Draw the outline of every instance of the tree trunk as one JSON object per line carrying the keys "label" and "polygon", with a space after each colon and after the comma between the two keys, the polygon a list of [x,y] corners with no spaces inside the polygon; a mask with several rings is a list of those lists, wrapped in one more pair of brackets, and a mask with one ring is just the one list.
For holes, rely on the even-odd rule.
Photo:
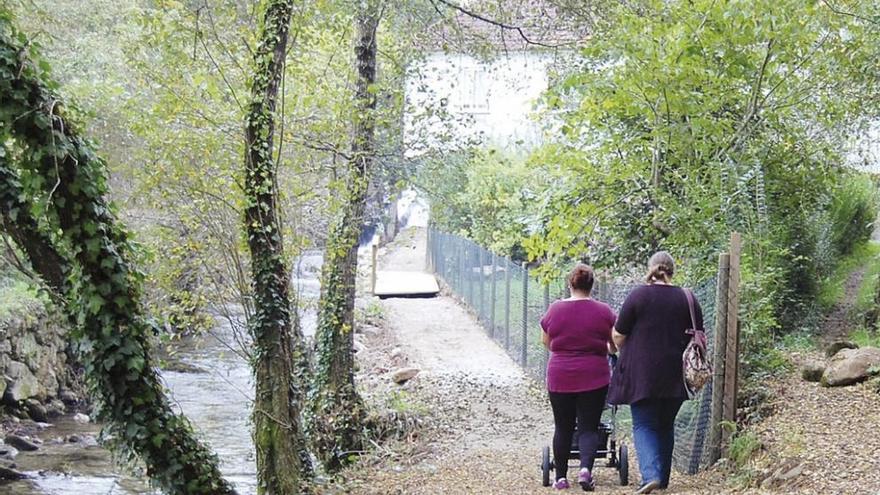
{"label": "tree trunk", "polygon": [[[0,175],[0,197],[17,211],[4,210],[4,224],[46,283],[61,290],[65,313],[75,328],[89,387],[96,398],[98,418],[106,422],[105,431],[124,459],[143,461],[148,475],[164,491],[171,494],[231,494],[235,491],[220,475],[217,459],[196,437],[187,419],[173,412],[150,355],[149,340],[158,331],[144,315],[141,300],[141,277],[130,262],[131,247],[125,231],[116,221],[106,200],[105,165],[71,125],[43,72],[30,58],[35,53],[0,11],[0,140],[14,139],[13,145],[23,148],[19,166],[29,172],[31,189],[22,186],[16,174],[7,166]],[[46,229],[40,229],[30,213],[36,197],[44,199]]]}
{"label": "tree trunk", "polygon": [[329,470],[339,469],[352,455],[363,450],[363,432],[366,416],[362,401],[355,388],[353,364],[353,316],[357,267],[357,247],[363,220],[370,173],[375,155],[375,116],[376,34],[378,16],[372,2],[365,2],[365,11],[358,13],[354,47],[358,74],[356,86],[353,141],[347,181],[349,188],[345,201],[328,238],[323,267],[317,336],[318,359],[311,405],[313,416],[313,437],[319,456]]}
{"label": "tree trunk", "polygon": [[289,275],[284,263],[281,231],[278,221],[275,164],[273,158],[274,117],[279,87],[285,63],[289,29],[294,2],[290,0],[267,0],[254,59],[251,99],[246,122],[245,192],[247,200],[245,224],[252,265],[252,284],[255,312],[249,323],[256,350],[254,360],[256,393],[253,416],[258,476],[258,494],[285,495],[303,492],[312,473],[300,419],[306,371],[306,359],[303,339],[297,319],[292,316],[289,289]]}

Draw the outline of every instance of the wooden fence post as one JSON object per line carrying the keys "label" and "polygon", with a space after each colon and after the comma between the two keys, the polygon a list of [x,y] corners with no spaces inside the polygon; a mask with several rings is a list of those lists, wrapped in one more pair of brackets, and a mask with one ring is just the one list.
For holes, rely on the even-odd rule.
{"label": "wooden fence post", "polygon": [[[727,313],[724,385],[723,412],[723,421],[735,423],[736,419],[736,403],[738,387],[739,350],[739,323],[738,319],[739,299],[740,265],[742,241],[739,232],[731,233],[730,250],[729,279],[727,302]],[[727,428],[722,433],[722,441],[726,446],[732,432]]]}
{"label": "wooden fence post", "polygon": [[726,353],[727,305],[729,278],[730,257],[728,253],[720,254],[719,260],[716,293],[713,355],[712,406],[710,425],[711,429],[710,436],[710,465],[716,462],[721,458],[722,444],[722,430],[721,425],[723,418],[724,377]]}

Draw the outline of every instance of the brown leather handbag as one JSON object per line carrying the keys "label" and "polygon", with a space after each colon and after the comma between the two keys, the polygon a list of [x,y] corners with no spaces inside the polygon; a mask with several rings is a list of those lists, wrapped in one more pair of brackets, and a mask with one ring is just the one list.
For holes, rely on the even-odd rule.
{"label": "brown leather handbag", "polygon": [[707,340],[704,330],[697,328],[694,306],[695,306],[693,293],[688,289],[683,289],[687,298],[691,320],[691,328],[684,331],[692,337],[682,355],[683,378],[688,395],[691,399],[699,393],[702,389],[712,378],[713,373],[707,350]]}

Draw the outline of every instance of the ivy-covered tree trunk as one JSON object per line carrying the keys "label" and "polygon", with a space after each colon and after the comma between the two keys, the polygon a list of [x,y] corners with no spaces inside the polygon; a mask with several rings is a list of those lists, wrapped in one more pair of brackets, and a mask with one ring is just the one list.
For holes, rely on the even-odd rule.
{"label": "ivy-covered tree trunk", "polygon": [[[28,256],[32,265],[50,286],[60,290],[68,320],[76,323],[75,332],[89,387],[96,400],[98,419],[106,422],[105,431],[125,459],[142,461],[150,478],[168,494],[232,494],[235,490],[220,475],[217,459],[196,437],[187,419],[172,411],[150,355],[149,338],[158,331],[144,314],[141,302],[141,276],[130,263],[131,251],[126,232],[115,219],[106,198],[105,166],[67,118],[64,107],[54,93],[43,68],[34,63],[37,55],[25,36],[14,29],[8,14],[0,10],[0,141],[21,151],[14,157],[22,175],[28,175],[26,186],[9,166],[2,167],[0,193],[3,203],[5,228]],[[39,222],[31,215],[37,203],[47,216]]]}
{"label": "ivy-covered tree trunk", "polygon": [[351,455],[363,450],[363,434],[366,416],[362,401],[355,388],[353,351],[354,307],[358,240],[362,226],[370,173],[375,155],[375,87],[378,16],[372,2],[364,2],[363,10],[356,16],[355,49],[357,74],[352,151],[346,181],[348,185],[347,195],[327,241],[322,272],[317,335],[317,366],[310,405],[312,412],[312,435],[319,455],[327,468],[332,470],[341,467]]}
{"label": "ivy-covered tree trunk", "polygon": [[245,224],[251,257],[252,283],[255,311],[249,323],[256,350],[254,360],[256,391],[253,415],[259,494],[272,495],[285,495],[303,492],[311,474],[311,467],[300,419],[307,365],[303,339],[297,319],[293,317],[289,292],[289,275],[284,264],[282,238],[277,214],[275,164],[273,157],[274,120],[279,87],[285,63],[289,29],[294,2],[290,0],[267,0],[263,6],[263,16],[254,61],[251,97],[246,123],[245,193],[247,200]]}

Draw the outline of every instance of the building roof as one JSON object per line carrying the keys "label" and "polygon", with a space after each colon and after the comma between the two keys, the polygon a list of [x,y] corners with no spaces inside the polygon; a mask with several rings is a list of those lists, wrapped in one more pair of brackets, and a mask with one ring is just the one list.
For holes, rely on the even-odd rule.
{"label": "building roof", "polygon": [[587,24],[572,17],[561,15],[558,7],[546,0],[501,0],[497,2],[489,2],[485,0],[429,0],[435,11],[433,17],[434,29],[429,30],[423,45],[430,48],[457,52],[482,49],[496,51],[538,49],[572,49],[588,38],[589,32]]}

